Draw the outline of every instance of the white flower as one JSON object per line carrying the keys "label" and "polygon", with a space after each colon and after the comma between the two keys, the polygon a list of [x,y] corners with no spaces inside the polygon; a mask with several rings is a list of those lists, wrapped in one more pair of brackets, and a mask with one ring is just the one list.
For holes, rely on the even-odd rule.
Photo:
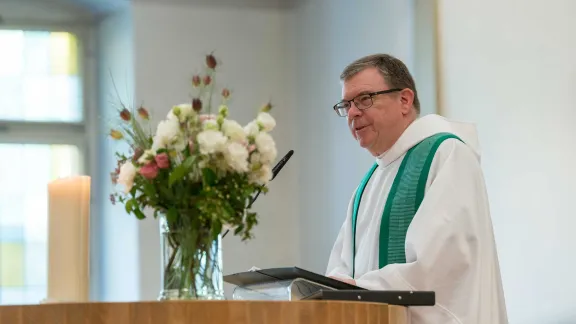
{"label": "white flower", "polygon": [[157,152],[159,149],[163,149],[167,147],[167,146],[156,134],[153,139],[153,141],[151,149],[153,152]]}
{"label": "white flower", "polygon": [[208,129],[210,130],[205,130],[201,132],[197,135],[197,140],[199,145],[199,149],[201,154],[210,154],[220,152],[224,149],[225,145],[226,145],[227,139],[220,131],[214,130]]}
{"label": "white flower", "polygon": [[156,150],[150,149],[152,150],[146,150],[138,160],[138,161],[140,164],[144,164],[149,160],[153,159],[156,155]]}
{"label": "white flower", "polygon": [[184,151],[188,144],[188,141],[183,137],[179,137],[174,143],[173,141],[172,147],[173,147],[175,151],[180,152]]}
{"label": "white flower", "polygon": [[244,142],[246,139],[246,134],[243,128],[240,124],[233,120],[229,120],[225,119],[222,125],[222,132],[232,140],[232,141],[237,142]]}
{"label": "white flower", "polygon": [[169,119],[167,120],[161,121],[158,125],[154,139],[154,143],[153,147],[164,148],[170,145],[177,140],[180,133],[180,125],[178,121],[174,119]]}
{"label": "white flower", "polygon": [[181,105],[174,106],[170,111],[166,117],[170,120],[176,120],[180,122],[184,122],[195,114],[191,104],[179,104]]}
{"label": "white flower", "polygon": [[275,120],[269,113],[265,112],[260,112],[257,117],[257,122],[259,126],[261,126],[264,131],[269,132],[274,129],[276,125],[276,121]]}
{"label": "white flower", "polygon": [[253,121],[249,123],[244,127],[244,130],[247,135],[248,136],[255,137],[259,132],[259,127],[256,121]]}
{"label": "white flower", "polygon": [[119,173],[117,182],[125,187],[125,193],[129,193],[132,188],[134,182],[134,178],[137,172],[137,170],[133,163],[129,161],[123,164],[120,168],[120,172]]}
{"label": "white flower", "polygon": [[235,142],[229,142],[224,153],[225,159],[228,165],[233,171],[242,172],[248,172],[248,151],[245,146],[239,143]]}
{"label": "white flower", "polygon": [[260,160],[260,154],[257,152],[255,152],[250,155],[250,164],[253,165],[259,165],[261,163]]}
{"label": "white flower", "polygon": [[213,119],[207,119],[202,122],[203,128],[205,130],[215,130],[217,131],[219,129],[217,121]]}
{"label": "white flower", "polygon": [[272,137],[268,133],[262,132],[255,137],[255,142],[257,150],[260,155],[260,163],[270,163],[275,160],[277,155],[277,151],[275,143]]}
{"label": "white flower", "polygon": [[249,174],[249,180],[253,183],[255,183],[261,185],[265,185],[269,182],[272,177],[272,171],[270,166],[268,165],[262,165],[261,167]]}

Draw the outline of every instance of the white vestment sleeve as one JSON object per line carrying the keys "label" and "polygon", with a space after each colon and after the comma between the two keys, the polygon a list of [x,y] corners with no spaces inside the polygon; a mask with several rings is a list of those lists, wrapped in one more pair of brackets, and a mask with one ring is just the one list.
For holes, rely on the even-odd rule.
{"label": "white vestment sleeve", "polygon": [[345,279],[352,279],[352,251],[351,218],[354,199],[354,194],[349,203],[345,220],[338,235],[329,258],[327,269],[326,276],[332,276]]}
{"label": "white vestment sleeve", "polygon": [[[436,295],[436,307],[415,307],[411,309],[413,323],[438,323],[499,324],[507,323],[491,221],[485,184],[479,162],[471,150],[458,140],[447,140],[439,148],[430,172],[427,190],[423,201],[408,230],[406,238],[406,263],[388,265],[378,270],[370,271],[357,278],[356,282],[358,286],[373,290],[413,290],[434,291]],[[340,261],[344,270],[348,269],[345,263],[347,257]]]}

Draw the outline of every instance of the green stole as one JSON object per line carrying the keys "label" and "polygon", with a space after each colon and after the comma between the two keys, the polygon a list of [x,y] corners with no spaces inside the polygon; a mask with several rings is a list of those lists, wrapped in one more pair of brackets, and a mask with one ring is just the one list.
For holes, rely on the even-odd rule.
{"label": "green stole", "polygon": [[[389,264],[406,262],[405,251],[405,242],[407,230],[423,199],[430,168],[437,149],[444,140],[451,138],[462,140],[452,133],[438,133],[427,138],[411,148],[405,155],[393,182],[382,215],[379,236],[379,269]],[[352,277],[354,277],[355,271],[356,239],[356,226],[359,207],[365,187],[379,164],[375,163],[364,177],[356,192],[352,212],[352,240],[353,244]]]}

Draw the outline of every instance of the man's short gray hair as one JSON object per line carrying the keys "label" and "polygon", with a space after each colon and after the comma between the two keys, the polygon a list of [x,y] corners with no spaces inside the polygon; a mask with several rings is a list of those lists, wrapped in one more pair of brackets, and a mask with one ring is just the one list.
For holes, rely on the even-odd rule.
{"label": "man's short gray hair", "polygon": [[353,62],[346,66],[340,76],[341,80],[345,81],[360,72],[371,67],[376,67],[383,77],[386,83],[392,88],[411,89],[414,93],[413,105],[418,115],[420,112],[420,105],[414,80],[405,64],[400,60],[388,54],[373,54],[361,58]]}

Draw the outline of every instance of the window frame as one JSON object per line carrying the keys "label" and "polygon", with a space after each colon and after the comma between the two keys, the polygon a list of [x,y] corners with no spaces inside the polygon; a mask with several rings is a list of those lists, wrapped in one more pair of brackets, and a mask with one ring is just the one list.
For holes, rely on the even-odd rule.
{"label": "window frame", "polygon": [[0,30],[15,30],[61,32],[67,32],[75,35],[78,46],[78,75],[80,79],[82,95],[82,113],[83,117],[81,122],[45,122],[0,120],[0,144],[50,144],[73,145],[77,147],[81,155],[80,173],[92,177],[91,191],[90,250],[91,275],[90,282],[91,299],[97,298],[100,293],[98,288],[99,278],[98,264],[99,258],[98,250],[100,242],[98,214],[99,208],[94,203],[97,199],[99,184],[98,177],[101,173],[96,160],[101,140],[105,138],[106,134],[101,134],[99,125],[98,92],[98,77],[96,49],[96,30],[93,20],[78,24],[74,23],[38,23],[31,21],[24,21],[20,23],[8,22],[0,25]]}
{"label": "window frame", "polygon": [[94,117],[90,116],[94,109],[91,90],[94,83],[89,77],[93,72],[90,66],[91,56],[88,55],[89,51],[88,45],[90,40],[89,26],[78,26],[63,24],[0,24],[0,30],[18,30],[33,31],[66,32],[74,34],[77,39],[78,47],[78,64],[82,95],[82,122],[36,122],[4,120],[0,118],[0,143],[47,144],[65,144],[76,145],[82,154],[83,161],[82,168],[85,174],[91,176],[90,147],[96,145],[96,141],[91,140],[95,127],[93,123]]}

